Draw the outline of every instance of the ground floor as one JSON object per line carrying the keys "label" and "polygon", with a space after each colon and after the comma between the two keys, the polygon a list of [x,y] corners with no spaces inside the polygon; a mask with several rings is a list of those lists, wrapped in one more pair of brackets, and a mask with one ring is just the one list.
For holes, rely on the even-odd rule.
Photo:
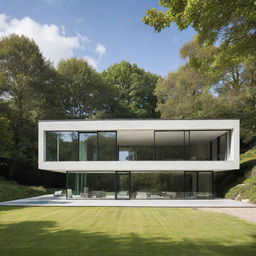
{"label": "ground floor", "polygon": [[122,199],[120,200],[128,199],[170,199],[203,199],[214,198],[215,194],[214,189],[214,171],[181,171],[171,172],[149,173],[123,172],[117,171],[110,173],[97,173],[75,172],[67,172],[66,197],[68,199]]}

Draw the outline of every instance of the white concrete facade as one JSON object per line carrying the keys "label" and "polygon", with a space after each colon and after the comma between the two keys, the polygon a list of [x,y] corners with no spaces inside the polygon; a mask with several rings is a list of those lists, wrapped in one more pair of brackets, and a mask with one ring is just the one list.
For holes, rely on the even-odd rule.
{"label": "white concrete facade", "polygon": [[[239,120],[64,120],[60,121],[39,121],[38,138],[38,165],[39,169],[59,172],[73,171],[84,172],[106,172],[123,171],[146,172],[173,171],[213,171],[234,170],[239,169],[239,161],[240,147],[239,142],[240,138],[239,133],[240,124]],[[85,132],[102,131],[128,131],[126,132],[135,131],[189,131],[211,131],[226,130],[230,131],[230,149],[228,153],[227,160],[223,161],[217,160],[219,161],[190,161],[192,160],[177,161],[112,161],[45,161],[45,152],[46,144],[45,139],[47,131],[81,131]]]}

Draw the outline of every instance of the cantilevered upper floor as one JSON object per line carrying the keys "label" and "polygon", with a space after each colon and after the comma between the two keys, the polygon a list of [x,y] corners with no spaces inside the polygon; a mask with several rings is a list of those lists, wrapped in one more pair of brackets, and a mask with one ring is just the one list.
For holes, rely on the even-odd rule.
{"label": "cantilevered upper floor", "polygon": [[38,133],[39,137],[39,169],[62,172],[71,171],[105,172],[118,171],[131,171],[142,172],[192,170],[214,170],[212,171],[239,169],[239,120],[59,120],[54,121],[39,121],[39,129]]}

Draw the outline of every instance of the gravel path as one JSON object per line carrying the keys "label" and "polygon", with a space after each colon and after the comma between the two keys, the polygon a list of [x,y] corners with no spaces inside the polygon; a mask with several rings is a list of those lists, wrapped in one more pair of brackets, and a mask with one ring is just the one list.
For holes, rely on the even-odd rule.
{"label": "gravel path", "polygon": [[198,208],[196,209],[207,211],[224,213],[246,220],[253,223],[256,223],[256,208]]}

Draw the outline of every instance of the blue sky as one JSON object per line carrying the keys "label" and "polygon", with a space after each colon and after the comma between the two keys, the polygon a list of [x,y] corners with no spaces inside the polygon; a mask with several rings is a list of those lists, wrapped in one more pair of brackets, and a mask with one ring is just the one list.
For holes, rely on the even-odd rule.
{"label": "blue sky", "polygon": [[165,76],[168,72],[173,71],[184,62],[179,55],[179,48],[194,37],[195,31],[191,28],[187,29],[183,31],[179,31],[175,24],[159,33],[155,33],[153,29],[145,25],[141,20],[148,8],[158,7],[157,1],[153,0],[7,0],[0,0],[0,36],[4,36],[12,33],[24,34],[34,39],[39,46],[46,58],[50,58],[56,66],[60,58],[77,57],[86,58],[91,64],[100,71],[104,70],[110,65],[125,60],[134,63],[148,71]]}

